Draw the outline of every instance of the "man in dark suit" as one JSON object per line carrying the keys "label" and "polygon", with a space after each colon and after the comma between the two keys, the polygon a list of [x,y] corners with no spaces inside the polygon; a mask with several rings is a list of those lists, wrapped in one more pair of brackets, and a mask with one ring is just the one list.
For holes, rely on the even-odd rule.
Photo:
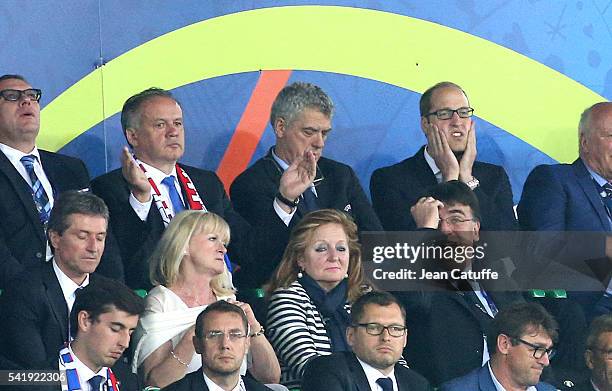
{"label": "man in dark suit", "polygon": [[411,314],[408,324],[411,331],[412,341],[405,351],[405,355],[411,366],[425,375],[435,386],[481,366],[489,357],[485,342],[488,327],[499,310],[524,299],[516,286],[501,270],[491,269],[498,274],[498,279],[488,278],[486,274],[481,278],[461,279],[450,273],[473,271],[489,268],[492,260],[486,257],[489,249],[479,244],[481,214],[477,197],[466,184],[456,179],[436,185],[410,209],[417,227],[425,233],[431,231],[432,239],[426,242],[444,249],[463,249],[452,254],[468,254],[471,247],[472,257],[444,259],[426,259],[421,262],[427,270],[440,273],[443,278],[420,281],[423,285],[410,290],[396,293]]}
{"label": "man in dark suit", "polygon": [[587,348],[585,352],[585,359],[587,367],[590,369],[590,378],[572,388],[567,388],[567,390],[582,391],[591,391],[612,390],[612,314],[607,314],[594,319],[591,325],[589,334],[587,338]]}
{"label": "man in dark suit", "polygon": [[353,305],[351,311],[351,325],[346,332],[348,342],[353,352],[341,352],[314,358],[307,365],[301,386],[302,391],[317,391],[321,390],[338,391],[364,391],[368,390],[397,391],[414,391],[431,389],[427,380],[417,373],[398,363],[407,341],[406,312],[394,296],[388,293],[374,291],[361,296]]}
{"label": "man in dark suit", "polygon": [[521,227],[525,230],[538,231],[579,231],[602,232],[602,236],[592,238],[588,245],[576,248],[577,240],[572,240],[571,246],[558,245],[558,249],[580,256],[578,260],[602,258],[603,269],[600,273],[594,265],[592,271],[607,287],[603,299],[600,292],[584,305],[591,311],[595,302],[600,301],[594,311],[600,313],[610,313],[612,309],[612,282],[610,278],[609,260],[612,255],[612,240],[606,233],[612,232],[612,187],[610,183],[612,179],[612,145],[608,141],[612,126],[612,102],[603,102],[595,104],[584,111],[579,122],[579,158],[571,164],[542,165],[535,168],[528,176],[517,211]]}
{"label": "man in dark suit", "polygon": [[[488,363],[464,376],[460,377],[442,385],[441,391],[496,391],[500,389],[511,390],[526,390],[553,391],[557,389],[548,383],[540,382],[540,377],[544,368],[548,366],[550,358],[554,355],[553,343],[556,339],[558,326],[555,320],[541,305],[533,303],[518,303],[501,311],[491,325],[491,329],[487,343],[492,355]],[[449,355],[448,360],[457,359]]]}
{"label": "man in dark suit", "polygon": [[474,110],[470,107],[468,97],[461,87],[451,82],[440,82],[424,92],[420,100],[421,127],[429,142],[413,156],[394,165],[377,169],[371,177],[370,188],[373,206],[386,230],[395,231],[414,230],[416,226],[409,209],[435,184],[452,180],[459,180],[467,184],[475,193],[478,198],[482,213],[481,225],[483,230],[516,230],[511,187],[505,170],[500,166],[476,161],[476,140],[475,125],[471,117]]}
{"label": "man in dark suit", "polygon": [[59,193],[66,190],[89,188],[89,175],[83,162],[78,159],[38,149],[35,144],[40,124],[40,104],[41,91],[33,88],[21,75],[2,75],[0,79],[0,188],[2,195],[0,206],[0,215],[3,222],[0,226],[0,289],[5,289],[10,285],[13,277],[23,270],[33,268],[52,257],[47,245],[45,229],[51,207]]}
{"label": "man in dark suit", "polygon": [[[275,99],[271,111],[270,121],[276,137],[276,144],[260,159],[236,178],[230,189],[231,198],[238,212],[254,225],[280,216],[290,229],[296,225],[307,212],[325,208],[342,210],[353,217],[360,231],[378,231],[382,228],[354,172],[349,166],[321,156],[328,135],[332,128],[331,123],[334,107],[328,95],[319,87],[308,83],[296,82],[284,88]],[[268,259],[265,264],[257,265],[257,270],[244,269],[238,279],[244,284],[257,286],[268,279],[280,259]]]}
{"label": "man in dark suit", "polygon": [[69,331],[68,322],[69,314],[75,299],[76,292],[85,286],[106,279],[93,273],[98,265],[105,246],[105,238],[107,230],[108,210],[102,200],[89,192],[67,191],[59,196],[53,209],[48,224],[48,233],[50,242],[54,250],[54,256],[50,262],[42,263],[18,275],[0,296],[3,321],[0,325],[0,337],[2,341],[2,352],[22,368],[54,368],[50,363],[57,364],[57,353],[62,345],[68,340]]}
{"label": "man in dark suit", "polygon": [[148,259],[171,218],[184,209],[204,209],[217,214],[224,218],[230,226],[232,235],[229,251],[233,261],[243,266],[250,262],[257,262],[266,258],[264,254],[284,251],[277,239],[287,236],[286,228],[280,219],[268,221],[265,227],[256,231],[234,210],[216,173],[177,163],[184,153],[185,139],[182,110],[180,105],[170,92],[156,88],[151,88],[129,98],[123,106],[121,121],[126,138],[133,151],[133,157],[126,147],[122,155],[122,167],[95,179],[92,183],[93,191],[105,200],[109,208],[112,231],[118,243],[124,265],[127,284],[133,288],[147,288],[151,286],[148,276]]}
{"label": "man in dark suit", "polygon": [[182,379],[168,386],[163,390],[174,391],[198,391],[216,389],[233,390],[237,389],[249,391],[270,391],[270,389],[248,376],[240,377],[240,368],[250,345],[250,338],[247,318],[244,312],[240,307],[225,301],[217,301],[206,308],[197,318],[195,328],[195,334],[193,341],[196,352],[202,356],[202,369],[187,375]]}

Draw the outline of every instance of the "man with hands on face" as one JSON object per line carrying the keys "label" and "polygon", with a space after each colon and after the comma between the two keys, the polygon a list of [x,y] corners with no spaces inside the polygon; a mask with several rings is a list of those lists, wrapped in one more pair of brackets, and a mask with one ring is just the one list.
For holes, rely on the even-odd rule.
{"label": "man with hands on face", "polygon": [[438,183],[458,180],[468,185],[475,193],[479,201],[482,214],[482,230],[516,230],[511,187],[505,170],[501,166],[475,161],[477,156],[475,122],[471,119],[474,109],[470,107],[468,97],[461,87],[451,82],[441,82],[431,87],[423,93],[420,102],[421,128],[427,138],[427,145],[422,147],[414,156],[394,165],[377,169],[372,176],[370,186],[373,206],[386,230],[413,230],[416,226],[410,212],[410,206],[414,205],[425,193],[427,189]]}
{"label": "man with hands on face", "polygon": [[[380,222],[373,210],[354,172],[349,166],[321,156],[327,138],[332,129],[331,122],[334,110],[334,106],[329,96],[319,87],[309,83],[296,82],[283,88],[272,105],[270,121],[276,137],[276,144],[260,159],[235,179],[230,190],[231,198],[238,212],[253,225],[280,217],[291,230],[307,212],[327,208],[341,210],[352,216],[360,231],[378,231],[382,229]],[[238,286],[257,286],[266,281],[280,260],[282,254],[278,254],[278,259],[268,259],[265,265],[259,264],[256,271],[243,268],[243,274],[237,277]],[[283,243],[287,244],[288,236]]]}

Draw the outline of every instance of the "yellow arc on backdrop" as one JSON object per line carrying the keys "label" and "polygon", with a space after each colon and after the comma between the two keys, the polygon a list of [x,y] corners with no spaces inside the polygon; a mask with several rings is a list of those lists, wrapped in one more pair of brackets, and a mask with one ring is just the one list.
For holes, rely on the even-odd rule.
{"label": "yellow arc on backdrop", "polygon": [[279,69],[308,70],[339,73],[380,81],[420,93],[438,81],[449,80],[462,85],[468,92],[479,117],[514,135],[559,161],[572,161],[577,155],[577,121],[583,109],[604,98],[570,78],[525,56],[486,40],[442,25],[406,16],[374,10],[334,6],[287,6],[246,11],[205,20],[170,32],[132,49],[97,69],[73,85],[46,106],[42,113],[42,129],[38,139],[39,147],[55,151],[103,120],[117,113],[128,97],[151,86],[172,89],[205,79],[237,73]]}

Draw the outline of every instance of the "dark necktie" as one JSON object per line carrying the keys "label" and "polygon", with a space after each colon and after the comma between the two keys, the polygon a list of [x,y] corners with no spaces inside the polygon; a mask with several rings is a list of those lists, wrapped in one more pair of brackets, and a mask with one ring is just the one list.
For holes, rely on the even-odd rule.
{"label": "dark necktie", "polygon": [[163,184],[168,188],[170,200],[172,204],[174,212],[174,217],[180,212],[185,209],[179,194],[176,189],[175,182],[175,176],[168,176],[162,180],[162,184]]}
{"label": "dark necktie", "polygon": [[317,198],[313,192],[311,187],[310,187],[306,189],[302,195],[303,197],[304,209],[306,213],[318,210],[319,208],[318,204],[317,203]]}
{"label": "dark necktie", "polygon": [[100,375],[96,375],[88,380],[88,382],[90,385],[93,391],[100,391],[100,384],[103,382],[104,378],[104,377]]}
{"label": "dark necktie", "polygon": [[30,178],[32,184],[31,191],[34,203],[39,214],[40,221],[45,225],[49,218],[51,207],[48,196],[34,170],[34,163],[38,158],[34,155],[25,155],[20,160],[27,172]]}
{"label": "dark necktie", "polygon": [[603,190],[599,193],[605,206],[607,210],[608,216],[612,218],[612,184],[608,183],[606,183],[601,187],[599,187]]}
{"label": "dark necktie", "polygon": [[391,379],[387,377],[383,377],[376,380],[376,383],[381,387],[383,391],[393,391],[393,383]]}

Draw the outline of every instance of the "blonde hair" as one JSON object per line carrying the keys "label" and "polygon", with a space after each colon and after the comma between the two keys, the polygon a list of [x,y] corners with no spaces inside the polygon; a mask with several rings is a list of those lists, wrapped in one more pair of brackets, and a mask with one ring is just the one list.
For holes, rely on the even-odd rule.
{"label": "blonde hair", "polygon": [[[179,274],[180,265],[184,257],[190,241],[193,236],[202,232],[216,234],[223,243],[229,243],[230,237],[230,230],[226,221],[217,214],[200,210],[186,210],[176,215],[169,224],[149,260],[149,276],[153,286],[162,285],[168,287],[175,283]],[[215,277],[211,280],[210,287],[217,296],[229,295],[235,293],[227,267],[224,262],[224,272]]]}
{"label": "blonde hair", "polygon": [[348,301],[353,302],[368,290],[364,283],[364,275],[361,260],[361,248],[358,241],[357,228],[351,217],[343,212],[333,209],[321,209],[308,214],[299,222],[292,232],[281,261],[266,288],[269,294],[280,287],[286,288],[297,279],[297,274],[301,271],[297,261],[303,259],[306,248],[312,239],[315,230],[323,225],[332,224],[340,225],[347,237],[349,251],[348,280]]}

